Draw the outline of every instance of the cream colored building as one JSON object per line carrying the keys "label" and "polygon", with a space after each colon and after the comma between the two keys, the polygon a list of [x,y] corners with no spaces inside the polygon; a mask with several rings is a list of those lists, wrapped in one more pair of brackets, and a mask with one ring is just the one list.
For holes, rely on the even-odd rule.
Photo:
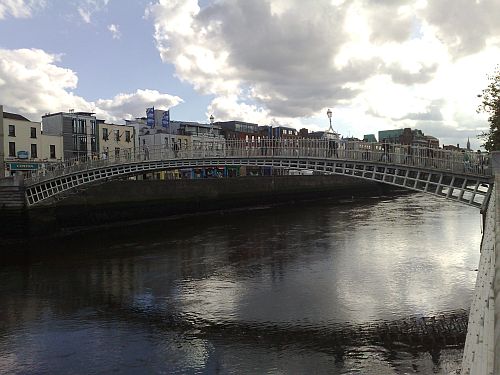
{"label": "cream colored building", "polygon": [[3,139],[2,143],[3,151],[3,172],[5,176],[11,176],[17,173],[22,173],[26,174],[37,169],[41,168],[43,164],[62,160],[62,136],[48,136],[41,133],[41,122],[34,122],[19,114],[2,111],[1,114],[3,122]]}
{"label": "cream colored building", "polygon": [[40,167],[41,155],[41,126],[40,122],[33,122],[21,115],[3,111],[2,115],[3,121],[3,130],[4,170],[5,176],[10,176],[20,172],[24,173],[38,169]]}
{"label": "cream colored building", "polygon": [[41,144],[41,155],[42,161],[47,162],[55,162],[59,161],[64,160],[63,145],[63,137],[55,135],[49,135],[45,134],[42,129]]}
{"label": "cream colored building", "polygon": [[130,156],[136,146],[135,143],[135,127],[127,125],[107,124],[102,120],[98,120],[98,146],[100,158],[126,158]]}

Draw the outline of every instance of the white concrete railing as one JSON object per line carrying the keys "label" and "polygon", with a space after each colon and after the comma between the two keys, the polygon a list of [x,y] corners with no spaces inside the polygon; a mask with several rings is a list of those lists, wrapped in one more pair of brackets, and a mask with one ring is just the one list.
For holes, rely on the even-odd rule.
{"label": "white concrete railing", "polygon": [[160,146],[120,150],[119,155],[99,156],[71,159],[61,162],[45,165],[25,180],[25,185],[29,185],[72,173],[100,167],[157,160],[228,158],[260,157],[265,158],[315,158],[337,160],[347,160],[373,162],[389,165],[399,165],[446,171],[458,174],[486,177],[491,176],[490,158],[489,154],[451,151],[433,148],[413,147],[400,145],[360,142],[335,141],[322,139],[264,139],[255,141],[231,140],[222,143],[208,141],[197,148],[179,149],[167,148]]}
{"label": "white concrete railing", "polygon": [[464,351],[461,375],[500,375],[500,257],[498,253],[500,246],[500,191],[499,187],[500,181],[500,152],[492,152],[491,163],[495,181],[487,209],[483,212],[484,228],[481,246],[481,253],[474,295],[470,311],[467,336]]}

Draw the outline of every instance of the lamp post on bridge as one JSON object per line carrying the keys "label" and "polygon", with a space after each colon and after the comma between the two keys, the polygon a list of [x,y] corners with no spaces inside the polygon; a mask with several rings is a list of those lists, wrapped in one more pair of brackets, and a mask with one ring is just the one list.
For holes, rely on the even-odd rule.
{"label": "lamp post on bridge", "polygon": [[339,134],[333,129],[332,124],[332,113],[331,109],[328,109],[326,113],[329,120],[329,126],[328,130],[324,132],[323,137],[325,139],[333,139],[338,140],[339,138]]}
{"label": "lamp post on bridge", "polygon": [[332,123],[332,113],[331,109],[328,108],[327,112],[327,116],[329,119],[329,127],[328,132],[333,132]]}
{"label": "lamp post on bridge", "polygon": [[211,126],[210,130],[210,134],[213,135],[214,135],[213,132],[214,117],[213,114],[212,114],[209,119],[210,121]]}
{"label": "lamp post on bridge", "polygon": [[328,109],[326,113],[329,120],[329,127],[327,131],[325,131],[322,138],[327,141],[326,147],[327,149],[327,157],[330,157],[334,155],[337,156],[337,148],[338,146],[336,141],[339,139],[339,135],[334,130],[332,126],[332,113],[331,109],[328,108]]}

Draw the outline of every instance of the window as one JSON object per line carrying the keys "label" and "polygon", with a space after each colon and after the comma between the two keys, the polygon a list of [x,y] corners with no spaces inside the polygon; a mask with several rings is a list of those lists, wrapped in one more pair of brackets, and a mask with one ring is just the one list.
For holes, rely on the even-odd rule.
{"label": "window", "polygon": [[72,120],[72,130],[73,134],[76,134],[78,131],[77,120],[78,119],[74,118]]}
{"label": "window", "polygon": [[37,158],[37,145],[35,144],[31,144],[31,158]]}
{"label": "window", "polygon": [[92,136],[91,139],[91,151],[93,152],[97,152],[97,148],[96,137]]}
{"label": "window", "polygon": [[15,125],[9,125],[9,136],[14,137],[15,137]]}
{"label": "window", "polygon": [[125,140],[126,142],[130,142],[131,141],[130,136],[130,131],[125,131]]}
{"label": "window", "polygon": [[120,139],[119,130],[114,130],[115,140],[116,141],[118,142]]}
{"label": "window", "polygon": [[37,136],[36,127],[32,127],[30,128],[31,134],[31,138],[37,138]]}
{"label": "window", "polygon": [[84,135],[80,135],[78,140],[79,146],[78,150],[81,151],[87,151],[87,137]]}
{"label": "window", "polygon": [[81,134],[86,134],[86,120],[84,119],[78,119],[78,133]]}
{"label": "window", "polygon": [[115,158],[119,158],[120,152],[120,148],[115,148]]}
{"label": "window", "polygon": [[102,129],[103,131],[103,140],[107,141],[109,139],[108,128],[104,128]]}
{"label": "window", "polygon": [[9,157],[15,157],[16,155],[16,151],[15,142],[9,142]]}
{"label": "window", "polygon": [[91,126],[91,135],[96,135],[96,121],[94,120],[90,120]]}
{"label": "window", "polygon": [[56,146],[54,145],[50,145],[50,157],[51,159],[55,159],[56,157]]}

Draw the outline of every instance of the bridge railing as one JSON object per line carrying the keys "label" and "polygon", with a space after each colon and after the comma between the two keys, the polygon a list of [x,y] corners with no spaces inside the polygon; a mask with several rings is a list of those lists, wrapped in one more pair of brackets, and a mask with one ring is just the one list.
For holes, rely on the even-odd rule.
{"label": "bridge railing", "polygon": [[25,180],[27,185],[85,170],[128,163],[167,160],[190,159],[229,158],[301,158],[315,159],[371,162],[399,166],[409,166],[477,176],[491,176],[490,155],[484,153],[462,152],[433,148],[377,143],[324,139],[274,139],[264,138],[252,140],[228,140],[224,142],[207,142],[198,144],[194,147],[181,148],[171,147],[167,148],[161,145],[124,149],[118,153],[109,155],[98,155],[76,158],[45,165]]}

